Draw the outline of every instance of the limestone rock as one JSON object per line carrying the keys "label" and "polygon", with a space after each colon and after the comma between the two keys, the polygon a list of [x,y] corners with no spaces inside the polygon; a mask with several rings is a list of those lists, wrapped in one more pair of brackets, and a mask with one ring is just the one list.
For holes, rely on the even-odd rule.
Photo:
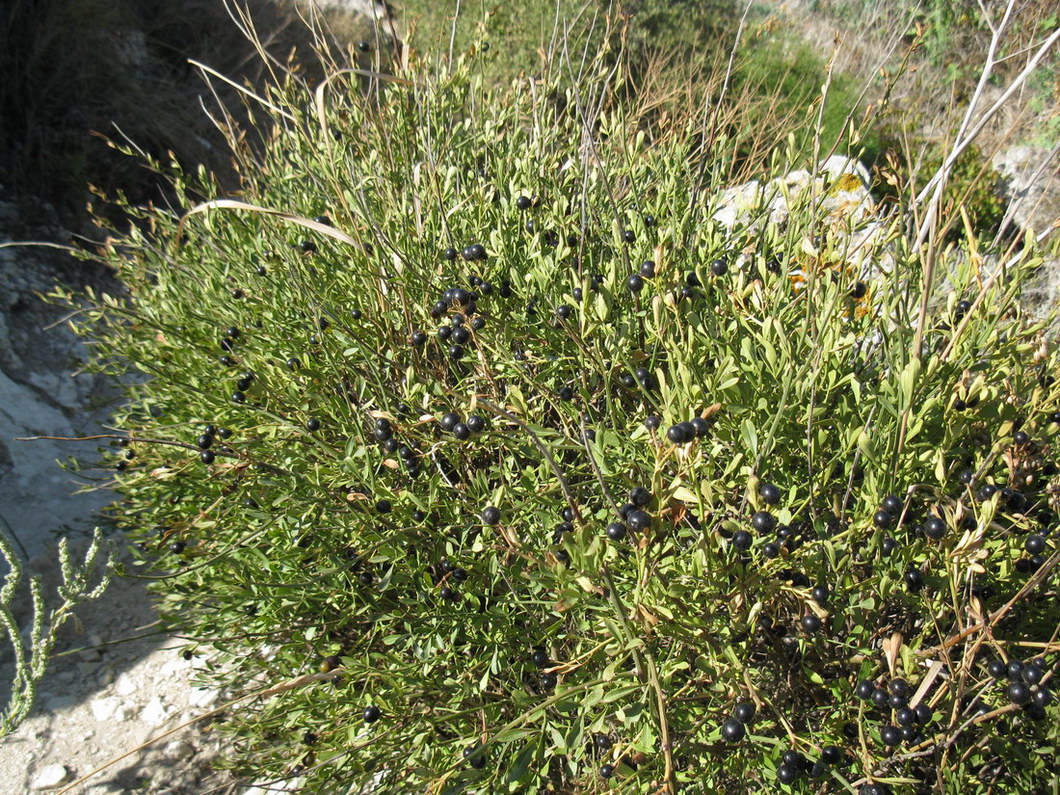
{"label": "limestone rock", "polygon": [[72,772],[62,764],[49,764],[37,771],[30,783],[30,788],[35,791],[47,790],[56,788],[72,779]]}

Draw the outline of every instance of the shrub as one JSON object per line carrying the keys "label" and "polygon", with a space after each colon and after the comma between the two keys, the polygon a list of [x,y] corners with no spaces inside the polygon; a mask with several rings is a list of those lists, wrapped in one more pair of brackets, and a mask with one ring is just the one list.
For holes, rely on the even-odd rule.
{"label": "shrub", "polygon": [[713,219],[731,140],[712,139],[709,164],[689,155],[700,128],[644,132],[636,108],[613,100],[621,75],[588,67],[574,89],[558,89],[559,73],[484,89],[473,58],[435,67],[414,66],[383,84],[338,73],[318,92],[293,80],[270,91],[258,114],[268,145],[258,152],[232,141],[243,188],[225,201],[208,174],[171,170],[178,207],[127,208],[141,223],[114,235],[100,255],[115,268],[128,293],[88,296],[76,323],[93,340],[100,369],[137,374],[114,421],[134,457],[114,476],[125,499],[118,520],[138,544],[168,620],[236,693],[305,676],[273,699],[249,699],[226,717],[235,772],[262,780],[299,779],[309,792],[344,792],[369,783],[384,792],[758,791],[817,778],[818,792],[937,786],[946,792],[1032,792],[1055,770],[1056,716],[1047,687],[1057,660],[1055,582],[1057,358],[1040,325],[1025,323],[1014,297],[1036,262],[1033,242],[1003,266],[936,243],[917,249],[906,240],[903,218],[851,220],[810,192],[792,197],[784,226],[752,219],[726,232]]}

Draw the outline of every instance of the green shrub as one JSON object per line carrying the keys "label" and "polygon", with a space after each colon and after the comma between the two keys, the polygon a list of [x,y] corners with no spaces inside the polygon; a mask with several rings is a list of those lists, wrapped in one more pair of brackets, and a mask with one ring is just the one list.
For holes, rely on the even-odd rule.
{"label": "green shrub", "polygon": [[[458,792],[738,792],[805,787],[820,791],[938,788],[944,792],[1033,792],[1055,776],[1056,706],[1044,706],[1057,658],[1055,580],[1057,356],[1014,301],[1035,263],[1032,244],[1001,271],[955,248],[909,246],[900,215],[877,229],[850,266],[850,230],[812,195],[794,196],[787,224],[744,223],[727,232],[712,220],[734,142],[712,138],[709,164],[688,155],[699,128],[646,135],[602,52],[573,90],[556,88],[563,74],[486,89],[472,57],[450,67],[415,67],[381,89],[338,74],[320,93],[293,81],[270,92],[259,116],[268,145],[258,153],[233,141],[242,190],[226,204],[208,174],[172,170],[177,207],[126,208],[140,220],[101,251],[129,292],[88,296],[76,323],[93,340],[100,369],[126,374],[128,401],[114,419],[128,448],[111,454],[124,501],[118,519],[139,546],[168,620],[236,694],[322,671],[270,699],[249,699],[226,715],[235,773],[265,781],[299,777],[307,791]],[[988,673],[988,662],[1041,659],[1012,695]],[[898,709],[922,705],[919,718],[856,697],[860,681],[893,691]],[[909,719],[908,736],[896,749],[883,742]]]}

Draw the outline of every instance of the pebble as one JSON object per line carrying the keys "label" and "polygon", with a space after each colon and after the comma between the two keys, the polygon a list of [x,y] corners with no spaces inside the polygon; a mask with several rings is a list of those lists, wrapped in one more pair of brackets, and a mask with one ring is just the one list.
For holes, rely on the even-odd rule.
{"label": "pebble", "polygon": [[174,741],[167,744],[165,748],[165,754],[169,757],[180,760],[186,760],[196,753],[196,749],[189,743],[185,741]]}
{"label": "pebble", "polygon": [[90,705],[93,715],[97,721],[101,722],[112,720],[124,721],[129,717],[131,710],[130,706],[122,702],[121,699],[115,696],[106,696],[93,699]]}
{"label": "pebble", "polygon": [[201,708],[211,707],[219,701],[220,691],[212,688],[191,688],[188,693],[188,705],[192,707]]}
{"label": "pebble", "polygon": [[117,680],[114,688],[116,693],[121,696],[128,696],[133,694],[137,689],[137,685],[131,676],[123,673]]}
{"label": "pebble", "polygon": [[146,705],[140,713],[141,720],[150,725],[154,726],[158,726],[164,723],[167,719],[169,715],[168,710],[159,697],[155,695]]}
{"label": "pebble", "polygon": [[35,791],[45,790],[55,788],[66,782],[72,778],[72,771],[60,764],[50,764],[40,769],[33,777],[30,784],[30,788]]}

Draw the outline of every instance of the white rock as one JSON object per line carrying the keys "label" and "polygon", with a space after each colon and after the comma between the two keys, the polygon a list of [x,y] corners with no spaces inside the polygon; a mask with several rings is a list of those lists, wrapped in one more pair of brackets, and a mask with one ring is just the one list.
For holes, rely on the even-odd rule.
{"label": "white rock", "polygon": [[188,705],[192,707],[201,708],[210,707],[219,701],[220,691],[209,688],[192,688],[188,694]]}
{"label": "white rock", "polygon": [[100,697],[93,699],[90,703],[90,708],[95,719],[100,722],[108,720],[112,717],[119,706],[121,702],[117,697],[109,696],[111,697]]}
{"label": "white rock", "polygon": [[183,741],[174,741],[167,744],[165,748],[165,754],[169,757],[182,761],[187,760],[196,753],[196,749],[189,742]]}
{"label": "white rock", "polygon": [[820,169],[832,182],[845,174],[852,174],[861,180],[863,187],[868,188],[871,183],[871,177],[866,167],[856,159],[838,155],[834,155],[821,162]]}
{"label": "white rock", "polygon": [[128,696],[137,691],[137,684],[133,678],[127,673],[123,673],[117,678],[114,689],[118,696]]}
{"label": "white rock", "polygon": [[161,668],[159,672],[159,679],[169,679],[173,674],[178,674],[190,667],[190,662],[179,658],[168,660]]}
{"label": "white rock", "polygon": [[64,765],[58,764],[50,764],[40,769],[33,777],[30,784],[30,788],[35,791],[44,790],[55,788],[66,782],[72,778],[72,771],[68,770]]}
{"label": "white rock", "polygon": [[141,720],[150,725],[154,726],[158,726],[166,722],[170,712],[158,696],[153,696],[140,713]]}

